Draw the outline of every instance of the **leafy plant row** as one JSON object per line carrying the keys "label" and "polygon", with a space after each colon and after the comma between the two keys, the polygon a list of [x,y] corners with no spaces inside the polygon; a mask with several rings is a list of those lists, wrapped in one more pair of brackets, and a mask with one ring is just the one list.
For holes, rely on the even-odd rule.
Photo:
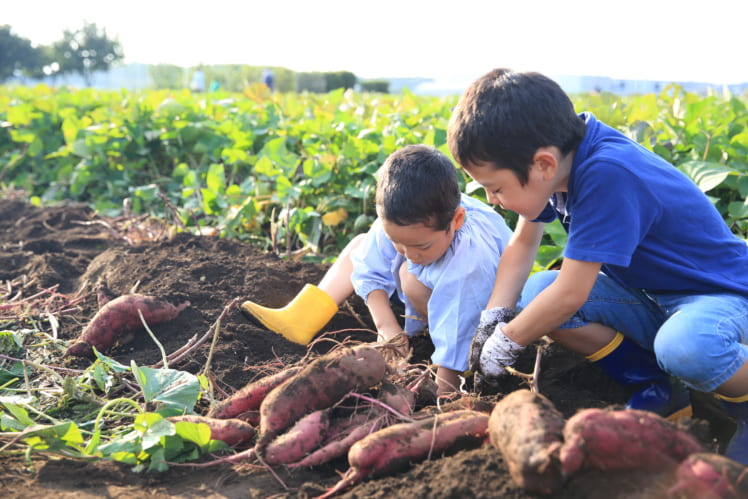
{"label": "leafy plant row", "polygon": [[[366,230],[375,216],[373,204],[374,174],[389,153],[406,144],[417,143],[432,145],[449,154],[445,144],[448,119],[457,97],[416,96],[406,90],[400,95],[358,93],[342,89],[323,94],[271,93],[259,84],[238,93],[217,92],[197,96],[186,91],[148,91],[142,92],[53,89],[45,86],[4,88],[0,96],[0,182],[25,189],[37,204],[68,200],[88,203],[104,215],[117,216],[125,209],[173,220],[185,230],[211,231],[283,253],[304,252],[315,258],[333,257],[355,233]],[[619,129],[686,172],[708,193],[735,233],[745,238],[748,231],[748,116],[745,98],[728,95],[695,95],[671,85],[658,94],[624,97],[607,94],[574,96],[576,109],[592,111],[598,118]],[[557,226],[550,226],[547,245],[538,260],[542,267],[557,259],[564,236]]]}

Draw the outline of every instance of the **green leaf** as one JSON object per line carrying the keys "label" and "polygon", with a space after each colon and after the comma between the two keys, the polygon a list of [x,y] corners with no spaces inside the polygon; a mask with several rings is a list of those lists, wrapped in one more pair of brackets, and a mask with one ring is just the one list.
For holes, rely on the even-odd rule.
{"label": "green leaf", "polygon": [[13,417],[20,423],[26,426],[32,426],[36,423],[29,415],[26,409],[17,404],[23,403],[30,404],[35,400],[31,397],[25,396],[4,396],[0,398],[0,402]]}
{"label": "green leaf", "polygon": [[728,203],[728,212],[729,216],[733,219],[739,219],[748,218],[748,204],[744,201],[737,201]]}
{"label": "green leaf", "polygon": [[225,171],[223,165],[215,163],[210,165],[206,178],[207,188],[216,193],[222,193],[225,189],[226,180],[225,177]]}
{"label": "green leaf", "polygon": [[4,385],[14,379],[21,379],[24,375],[24,371],[22,362],[15,362],[8,368],[0,368],[0,385]]}
{"label": "green leaf", "polygon": [[211,441],[211,431],[209,426],[204,423],[196,423],[185,421],[179,421],[174,423],[176,434],[183,439],[194,443],[201,447],[205,446]]}
{"label": "green leaf", "polygon": [[563,256],[563,248],[557,246],[541,245],[538,250],[536,261],[543,269],[548,269],[557,261]]}
{"label": "green leaf", "polygon": [[702,161],[689,161],[678,165],[678,168],[691,178],[698,186],[702,192],[707,192],[721,184],[733,171],[733,169],[718,163]]}
{"label": "green leaf", "polygon": [[568,234],[559,220],[555,219],[552,223],[545,224],[544,229],[545,233],[549,235],[554,244],[561,247],[565,246],[568,239]]}
{"label": "green leaf", "polygon": [[96,349],[94,349],[95,354],[98,362],[102,363],[109,369],[114,372],[119,373],[127,372],[131,370],[131,367],[126,366],[120,363],[114,359],[103,354]]}
{"label": "green leaf", "polygon": [[186,412],[192,412],[200,391],[199,381],[195,375],[181,371],[169,369],[154,369],[147,367],[139,367],[132,361],[132,370],[143,392],[146,402],[159,402],[170,408],[180,409]]}
{"label": "green leaf", "polygon": [[142,446],[144,450],[146,450],[157,445],[161,442],[162,437],[171,436],[177,434],[173,423],[166,419],[162,418],[147,427],[142,437]]}
{"label": "green leaf", "polygon": [[254,166],[254,172],[258,174],[265,175],[272,178],[281,174],[283,171],[276,167],[268,157],[264,156],[258,159]]}
{"label": "green leaf", "polygon": [[265,156],[284,171],[289,176],[298,163],[298,159],[297,155],[288,151],[287,148],[286,137],[278,137],[268,141],[263,147],[258,156]]}
{"label": "green leaf", "polygon": [[130,464],[136,464],[136,458],[141,452],[141,432],[137,431],[131,431],[122,435],[118,435],[109,442],[98,446],[96,450],[96,454],[106,458],[107,457],[117,460],[121,460]]}
{"label": "green leaf", "polygon": [[90,149],[85,139],[77,139],[73,144],[72,149],[72,153],[82,158],[89,157],[91,153]]}
{"label": "green leaf", "polygon": [[36,425],[28,428],[22,432],[24,436],[23,439],[26,443],[34,448],[41,449],[59,449],[67,446],[71,446],[75,447],[84,442],[83,438],[76,424],[72,420],[54,425]]}

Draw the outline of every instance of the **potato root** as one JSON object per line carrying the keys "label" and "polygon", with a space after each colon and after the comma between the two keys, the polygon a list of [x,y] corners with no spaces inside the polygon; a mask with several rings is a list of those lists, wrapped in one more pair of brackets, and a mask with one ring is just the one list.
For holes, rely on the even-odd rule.
{"label": "potato root", "polygon": [[256,434],[255,428],[243,421],[236,419],[219,419],[196,415],[180,415],[166,418],[173,423],[179,422],[202,423],[207,424],[211,431],[211,439],[220,440],[232,447],[252,441]]}
{"label": "potato root", "polygon": [[138,294],[126,294],[105,303],[82,332],[76,341],[67,348],[64,356],[92,357],[94,346],[99,352],[104,352],[131,334],[143,327],[139,312],[141,312],[145,321],[149,326],[169,321],[177,317],[191,303],[187,301],[177,306],[150,296]]}
{"label": "potato root", "polygon": [[500,451],[515,483],[529,491],[550,495],[564,483],[558,456],[558,452],[563,442],[563,432],[565,420],[550,400],[543,395],[526,390],[516,390],[498,401],[491,412],[488,425],[490,443]]}
{"label": "potato root", "polygon": [[[301,366],[293,366],[284,369],[276,373],[262,377],[246,385],[222,401],[213,406],[209,412],[208,416],[221,419],[234,418],[245,419],[242,415],[251,411],[258,411],[262,402],[270,391],[285,381],[293,376],[301,370]],[[255,416],[248,419],[249,423],[259,424],[259,411]]]}
{"label": "potato root", "polygon": [[418,417],[418,414],[429,415],[458,410],[471,410],[490,414],[495,406],[495,403],[487,400],[481,400],[480,398],[468,395],[463,395],[456,399],[436,405],[430,405],[421,409],[415,417]]}
{"label": "potato root", "polygon": [[336,485],[320,497],[329,497],[366,477],[376,477],[404,469],[416,462],[464,449],[477,448],[487,441],[487,429],[489,416],[484,413],[465,410],[440,414],[413,422],[392,425],[370,434],[352,445],[348,453],[350,469]]}
{"label": "potato root", "polygon": [[630,470],[641,469],[659,471],[673,467],[693,453],[704,452],[702,445],[688,432],[679,428],[673,423],[652,412],[632,409],[616,410],[593,409],[581,410],[567,421],[564,430],[564,443],[561,448],[560,456],[563,473],[567,476],[586,468],[605,470]]}
{"label": "potato root", "polygon": [[748,467],[719,454],[705,452],[692,454],[681,463],[676,471],[676,483],[667,491],[668,497],[675,497],[683,499],[735,499],[748,497]]}
{"label": "potato root", "polygon": [[351,392],[365,390],[381,382],[386,373],[386,364],[380,352],[371,346],[360,345],[355,347],[344,347],[316,358],[293,376],[270,391],[260,405],[260,420],[257,453],[262,457],[265,447],[281,433],[292,426],[303,416],[317,410],[328,408],[339,402]]}

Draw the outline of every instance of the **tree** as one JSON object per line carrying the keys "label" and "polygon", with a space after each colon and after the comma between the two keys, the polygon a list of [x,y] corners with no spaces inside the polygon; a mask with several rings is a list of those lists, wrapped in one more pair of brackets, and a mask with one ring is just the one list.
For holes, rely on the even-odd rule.
{"label": "tree", "polygon": [[41,71],[42,59],[40,52],[32,46],[31,42],[27,39],[14,34],[9,25],[0,26],[0,82],[4,81],[20,71],[29,75],[37,74]]}
{"label": "tree", "polygon": [[184,69],[179,66],[167,64],[159,64],[157,65],[153,65],[148,68],[150,78],[153,82],[154,88],[159,89],[176,89],[183,88],[185,84]]}
{"label": "tree", "polygon": [[117,39],[109,39],[104,28],[100,28],[94,23],[84,22],[83,28],[76,31],[64,30],[63,39],[53,44],[55,51],[60,73],[78,73],[83,77],[86,84],[90,86],[92,73],[98,70],[106,71],[115,63],[121,61],[124,57],[122,47]]}

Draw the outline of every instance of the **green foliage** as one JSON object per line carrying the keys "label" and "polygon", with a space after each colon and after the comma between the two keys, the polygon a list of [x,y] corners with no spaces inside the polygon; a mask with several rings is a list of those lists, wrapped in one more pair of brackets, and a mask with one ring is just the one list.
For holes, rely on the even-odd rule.
{"label": "green foliage", "polygon": [[[211,429],[205,423],[172,422],[166,417],[178,414],[192,414],[203,387],[196,376],[182,371],[123,365],[97,352],[97,360],[79,375],[62,378],[47,368],[24,370],[23,361],[32,366],[38,365],[30,359],[41,345],[14,341],[14,351],[23,358],[0,369],[0,431],[27,447],[26,453],[44,453],[76,458],[113,460],[132,465],[135,471],[165,471],[170,464],[194,460],[206,453],[229,449],[224,442],[211,440]],[[141,392],[128,397],[110,398],[110,394],[127,392],[124,387],[140,386]],[[47,338],[46,345],[63,342]],[[25,340],[33,337],[26,331]],[[9,364],[6,357],[0,363]]]}
{"label": "green foliage", "polygon": [[[419,97],[406,90],[398,95],[361,93],[340,89],[324,93],[272,93],[260,82],[262,68],[256,66],[245,78],[255,80],[239,93],[222,90],[195,96],[186,89],[138,92],[52,89],[47,87],[4,89],[0,97],[0,181],[25,189],[42,203],[71,199],[88,203],[107,216],[120,215],[126,201],[136,212],[163,218],[196,233],[209,226],[222,236],[238,238],[285,255],[303,249],[313,259],[333,258],[355,233],[366,230],[376,214],[373,207],[374,173],[390,153],[406,144],[426,143],[450,155],[445,143],[447,123],[457,97]],[[748,232],[748,164],[748,116],[745,99],[730,95],[693,95],[671,85],[657,95],[622,97],[606,93],[574,96],[577,109],[590,111],[683,170],[710,196],[733,230],[745,239]],[[538,258],[540,267],[550,266],[559,255],[553,235],[548,235]],[[239,70],[240,66],[205,67],[208,80],[221,74],[219,68]],[[512,226],[517,219],[512,213],[502,213]]]}

